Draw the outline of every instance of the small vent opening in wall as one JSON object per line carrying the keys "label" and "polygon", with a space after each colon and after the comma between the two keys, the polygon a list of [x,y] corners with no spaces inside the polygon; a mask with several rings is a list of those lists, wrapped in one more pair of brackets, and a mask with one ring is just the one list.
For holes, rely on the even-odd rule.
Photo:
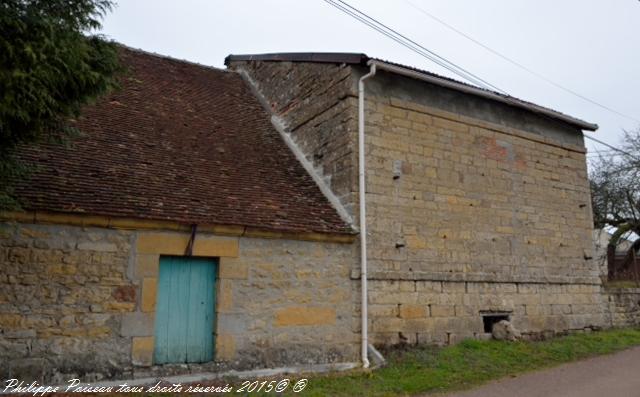
{"label": "small vent opening in wall", "polygon": [[510,321],[510,316],[506,313],[488,313],[481,316],[483,317],[484,331],[486,333],[492,333],[494,324],[500,321],[505,320]]}

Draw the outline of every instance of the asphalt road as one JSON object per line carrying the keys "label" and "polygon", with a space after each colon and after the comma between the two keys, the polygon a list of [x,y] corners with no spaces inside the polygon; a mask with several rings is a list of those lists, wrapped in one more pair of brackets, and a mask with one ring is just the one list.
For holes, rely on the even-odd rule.
{"label": "asphalt road", "polygon": [[640,397],[640,347],[636,347],[615,354],[603,356],[568,364],[553,368],[526,374],[493,382],[475,389],[446,395],[446,397]]}

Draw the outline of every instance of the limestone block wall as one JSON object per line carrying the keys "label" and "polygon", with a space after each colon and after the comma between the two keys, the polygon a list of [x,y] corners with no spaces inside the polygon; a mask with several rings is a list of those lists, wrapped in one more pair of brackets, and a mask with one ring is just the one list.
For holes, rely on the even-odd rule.
{"label": "limestone block wall", "polygon": [[599,269],[593,259],[590,198],[584,150],[566,145],[553,144],[525,131],[510,130],[395,98],[374,97],[367,105],[368,212],[372,236],[370,254],[373,269],[386,272],[423,273],[447,279],[464,277],[468,281],[523,281],[577,283],[598,283]]}
{"label": "limestone block wall", "polygon": [[[98,218],[77,219],[69,217],[76,225],[0,222],[0,378],[14,377],[56,383],[75,376],[87,381],[109,378],[126,378],[178,373],[273,367],[290,365],[357,361],[357,336],[352,329],[352,294],[349,276],[352,248],[351,244],[216,235],[204,232],[197,235],[193,255],[219,258],[216,298],[216,322],[215,359],[212,363],[153,366],[155,306],[160,255],[183,255],[189,236],[188,232],[153,230],[129,230],[81,225],[100,223]],[[138,222],[127,222],[129,228]]]}
{"label": "limestone block wall", "polygon": [[[395,343],[401,340],[443,343],[455,338],[478,336],[485,333],[483,315],[505,314],[526,334],[605,326],[605,298],[601,293],[600,270],[593,257],[591,208],[584,149],[570,134],[579,135],[579,131],[555,131],[546,135],[544,128],[513,128],[508,120],[503,124],[485,120],[491,117],[455,112],[456,98],[441,107],[431,106],[421,93],[401,88],[404,83],[382,75],[379,82],[371,84],[366,108],[367,154],[367,213],[370,233],[369,262],[371,279],[372,329],[378,343]],[[441,89],[423,83],[424,92]],[[567,134],[567,139],[557,139],[558,134]]]}
{"label": "limestone block wall", "polygon": [[513,323],[516,328],[523,331],[525,337],[535,338],[542,334],[607,326],[607,317],[605,305],[606,297],[600,295],[600,286],[573,284],[512,283],[480,282],[384,280],[370,281],[370,323],[373,343],[380,345],[406,343],[451,344],[466,338],[484,339],[491,336],[484,328],[483,316],[506,315]]}
{"label": "limestone block wall", "polygon": [[[578,128],[529,112],[416,80],[380,71],[366,83],[367,218],[369,231],[370,325],[375,342],[382,344],[409,341],[444,343],[456,338],[485,335],[483,317],[488,314],[507,314],[521,330],[532,333],[551,332],[606,325],[607,297],[601,293],[600,272],[593,253],[590,198],[582,133]],[[307,157],[326,168],[331,164],[333,175],[352,173],[350,207],[357,203],[356,180],[357,105],[355,83],[368,69],[362,66],[298,62],[252,62],[232,63],[231,68],[244,70],[270,103],[275,114],[286,121]],[[341,163],[323,154],[321,148],[345,147],[346,134],[352,154],[349,162]],[[359,296],[356,292],[354,304],[354,329],[359,330]],[[353,289],[359,291],[357,258],[354,254]],[[345,186],[331,185],[343,193]]]}

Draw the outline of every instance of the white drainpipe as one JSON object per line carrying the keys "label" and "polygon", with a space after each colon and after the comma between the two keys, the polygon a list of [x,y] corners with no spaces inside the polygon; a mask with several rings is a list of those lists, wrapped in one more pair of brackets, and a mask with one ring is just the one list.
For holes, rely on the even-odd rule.
{"label": "white drainpipe", "polygon": [[360,78],[358,84],[358,128],[359,184],[360,235],[361,255],[361,290],[362,294],[361,303],[362,330],[361,353],[363,367],[368,368],[370,364],[368,358],[368,308],[367,279],[367,241],[366,214],[366,197],[365,174],[365,139],[364,84],[364,80],[375,75],[376,71],[376,64],[371,64],[369,73]]}

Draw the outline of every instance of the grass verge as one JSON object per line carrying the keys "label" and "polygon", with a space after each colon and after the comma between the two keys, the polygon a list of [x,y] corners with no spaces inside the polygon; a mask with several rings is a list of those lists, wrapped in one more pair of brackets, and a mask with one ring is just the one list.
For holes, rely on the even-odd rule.
{"label": "grass verge", "polygon": [[615,352],[636,345],[640,345],[640,329],[618,329],[589,333],[572,335],[539,342],[507,342],[466,340],[457,345],[442,348],[428,347],[415,347],[402,351],[393,351],[388,354],[388,366],[368,373],[337,374],[310,378],[306,389],[293,395],[314,397],[319,396],[404,396],[422,393],[451,391],[464,389],[503,377],[552,366],[593,356]]}
{"label": "grass verge", "polygon": [[615,281],[608,281],[604,282],[604,286],[607,288],[640,288],[640,286],[636,281],[628,280],[617,280]]}

